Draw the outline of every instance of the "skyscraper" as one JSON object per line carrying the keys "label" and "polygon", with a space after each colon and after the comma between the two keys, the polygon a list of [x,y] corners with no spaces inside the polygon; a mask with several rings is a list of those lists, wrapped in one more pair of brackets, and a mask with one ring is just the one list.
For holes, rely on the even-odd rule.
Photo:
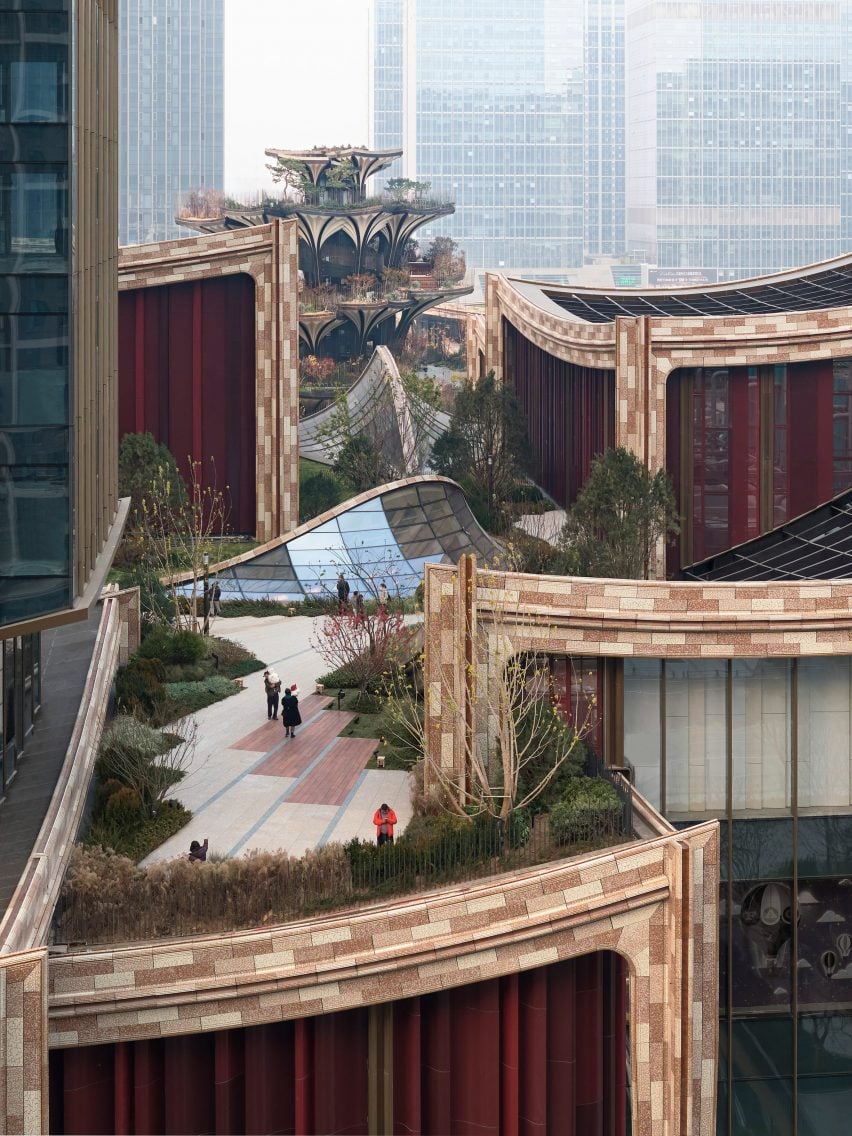
{"label": "skyscraper", "polygon": [[117,274],[115,166],[117,131],[115,6],[103,0],[75,6],[64,1],[20,0],[0,5],[0,121],[6,144],[0,157],[0,550],[0,800],[15,773],[38,706],[39,634],[45,628],[86,618],[108,570],[123,521],[117,502],[116,324]]}
{"label": "skyscraper", "polygon": [[624,34],[624,0],[584,0],[584,144],[585,148],[584,231],[585,252],[587,256],[620,256],[625,248],[625,218],[624,211],[626,144],[624,128],[625,103],[624,90],[625,41]]}
{"label": "skyscraper", "polygon": [[221,190],[223,185],[224,147],[223,138],[224,0],[120,0],[120,191],[119,240],[122,245],[176,238],[183,235],[173,221],[183,196],[191,190]]}
{"label": "skyscraper", "polygon": [[626,0],[626,105],[628,150],[627,245],[660,266],[702,268],[722,280],[765,273],[817,261],[846,251],[849,232],[847,70],[845,47],[850,7],[846,0],[817,0],[798,4],[757,0],[702,0],[701,4],[674,5],[657,0]]}
{"label": "skyscraper", "polygon": [[583,263],[583,8],[560,0],[375,0],[372,27],[372,145],[377,148],[404,148],[402,175],[430,182],[437,196],[455,201],[457,213],[424,231],[427,236],[448,233],[460,242],[473,266],[552,269]]}

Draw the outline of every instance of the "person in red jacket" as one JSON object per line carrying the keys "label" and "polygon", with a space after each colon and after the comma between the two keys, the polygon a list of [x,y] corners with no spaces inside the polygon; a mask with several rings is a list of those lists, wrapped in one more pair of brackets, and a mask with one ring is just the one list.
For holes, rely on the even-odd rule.
{"label": "person in red jacket", "polygon": [[382,803],[380,807],[374,812],[373,822],[376,826],[377,838],[377,845],[381,846],[386,843],[393,843],[394,837],[394,826],[397,822],[397,818],[395,812],[386,803]]}

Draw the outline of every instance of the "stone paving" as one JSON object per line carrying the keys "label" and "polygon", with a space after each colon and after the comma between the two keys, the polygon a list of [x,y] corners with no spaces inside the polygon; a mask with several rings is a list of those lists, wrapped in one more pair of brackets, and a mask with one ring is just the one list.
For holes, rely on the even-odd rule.
{"label": "stone paving", "polygon": [[173,793],[194,813],[191,823],[154,851],[144,864],[185,854],[192,839],[209,839],[210,852],[232,857],[256,850],[283,850],[294,856],[330,842],[375,838],[372,815],[382,801],[392,805],[400,821],[399,833],[411,816],[409,774],[400,771],[364,769],[377,746],[376,740],[338,736],[354,715],[331,708],[331,698],[314,694],[315,680],[328,668],[310,644],[315,619],[304,617],[214,619],[211,633],[240,642],[278,672],[285,687],[298,684],[302,722],[294,738],[286,738],[280,720],[268,721],[262,671],[246,677],[244,691],[195,715],[200,730],[192,765]]}

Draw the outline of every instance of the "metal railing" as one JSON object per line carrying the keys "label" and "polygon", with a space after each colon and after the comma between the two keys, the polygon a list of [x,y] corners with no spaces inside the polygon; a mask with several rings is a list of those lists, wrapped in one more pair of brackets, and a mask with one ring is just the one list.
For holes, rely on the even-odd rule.
{"label": "metal railing", "polygon": [[633,836],[633,792],[632,787],[634,772],[632,765],[628,762],[619,767],[606,765],[601,757],[589,748],[587,755],[587,762],[586,771],[588,776],[599,778],[607,781],[612,785],[622,802],[621,833],[627,836]]}

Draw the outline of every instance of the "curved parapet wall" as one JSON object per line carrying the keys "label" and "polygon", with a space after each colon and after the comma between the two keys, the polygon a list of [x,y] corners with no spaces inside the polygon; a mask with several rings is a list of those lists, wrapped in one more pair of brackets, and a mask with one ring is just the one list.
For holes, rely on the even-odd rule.
{"label": "curved parapet wall", "polygon": [[[74,1050],[148,1041],[153,1047],[175,1035],[207,1036],[211,1052],[242,1045],[252,1027],[292,1021],[298,1031],[310,1017],[320,1029],[342,1012],[397,1005],[447,990],[480,1021],[482,1014],[464,997],[471,984],[501,981],[606,950],[625,960],[631,975],[629,989],[632,1131],[643,1136],[708,1136],[714,1130],[717,970],[718,824],[711,823],[554,863],[320,918],[252,931],[71,954],[50,960],[48,1004],[51,1046],[55,1064],[77,1069]],[[120,1060],[103,1061],[98,1091],[118,1081]],[[196,1084],[211,1084],[213,1060],[201,1063]],[[418,1075],[419,1059],[409,1067],[401,1051],[397,1060],[409,1079]],[[514,1017],[494,1015],[488,1020],[508,1031]],[[502,1073],[494,1091],[511,1088],[511,1071]],[[341,1130],[315,1127],[304,1116],[296,1131]],[[281,1095],[291,1092],[282,1064]],[[229,1125],[222,1116],[222,1131],[248,1130]],[[588,1033],[577,1036],[577,1046],[590,1043]],[[375,1131],[400,1130],[376,1124]]]}
{"label": "curved parapet wall", "polygon": [[[448,428],[449,420],[445,413],[421,406],[413,406],[403,383],[394,357],[387,347],[380,346],[376,350],[358,380],[346,393],[346,412],[351,433],[356,436],[365,436],[381,446],[387,458],[405,477],[419,473],[438,436]],[[335,418],[341,412],[335,404],[301,419],[299,426],[299,451],[301,456],[326,465],[334,464],[344,440],[343,434],[334,435]]]}
{"label": "curved parapet wall", "polygon": [[[384,485],[355,498],[259,549],[212,567],[225,602],[230,599],[268,599],[296,603],[308,596],[333,597],[337,575],[342,572],[353,590],[360,589],[368,597],[374,597],[382,580],[393,595],[411,596],[423,578],[426,563],[455,563],[464,553],[476,553],[488,563],[497,560],[500,549],[477,523],[458,484],[444,477],[413,477]],[[176,578],[189,595],[193,589],[191,573]]]}

